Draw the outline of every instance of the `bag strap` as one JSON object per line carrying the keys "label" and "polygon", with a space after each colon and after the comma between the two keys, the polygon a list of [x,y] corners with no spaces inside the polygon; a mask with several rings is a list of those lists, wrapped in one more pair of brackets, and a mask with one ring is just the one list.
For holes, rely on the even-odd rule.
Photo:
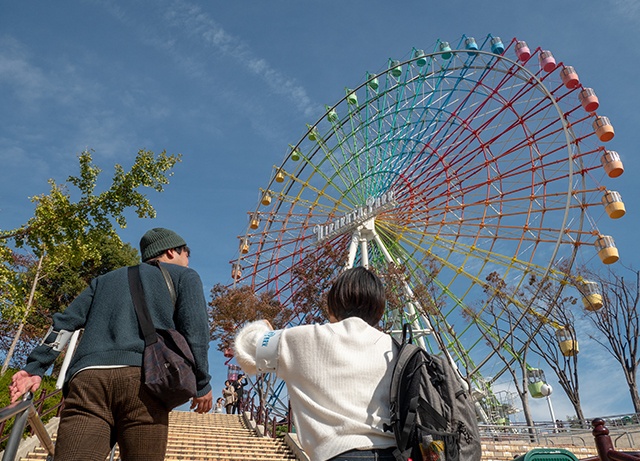
{"label": "bag strap", "polygon": [[176,300],[177,302],[177,297],[173,281],[169,273],[166,268],[161,265],[159,261],[155,260],[149,263],[150,264],[156,266],[161,272],[163,276],[169,292],[175,310]]}
{"label": "bag strap", "polygon": [[147,307],[140,276],[140,266],[128,266],[128,276],[129,286],[136,314],[145,342],[145,346],[148,346],[157,342],[157,335],[149,311]]}

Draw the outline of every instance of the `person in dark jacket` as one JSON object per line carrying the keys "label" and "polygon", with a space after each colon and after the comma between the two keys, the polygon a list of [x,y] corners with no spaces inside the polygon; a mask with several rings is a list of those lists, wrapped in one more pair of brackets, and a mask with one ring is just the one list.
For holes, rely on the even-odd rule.
{"label": "person in dark jacket", "polygon": [[[63,312],[53,315],[53,326],[41,344],[32,351],[23,370],[15,374],[9,387],[11,401],[15,402],[27,391],[34,391],[39,387],[42,377],[57,357],[74,331],[84,329],[83,335],[71,361],[64,383],[65,404],[61,417],[55,449],[55,460],[104,460],[114,444],[118,443],[122,460],[164,461],[168,429],[168,411],[162,402],[148,392],[141,381],[141,366],[145,344],[139,326],[130,292],[126,266],[98,277]],[[171,275],[177,295],[175,308],[161,271],[152,264],[141,264],[140,271],[146,302],[156,328],[175,329],[184,335],[192,351],[196,365],[197,393],[191,403],[191,409],[203,414],[212,409],[212,397],[208,367],[209,330],[202,281],[195,270],[188,268],[190,251],[182,237],[169,229],[155,228],[145,233],[140,242],[142,260],[147,263],[162,264]]]}
{"label": "person in dark jacket", "polygon": [[236,399],[233,406],[232,413],[236,414],[240,414],[241,411],[243,411],[244,388],[247,383],[246,378],[244,374],[240,374],[235,381],[232,382],[232,386],[233,386],[236,392]]}

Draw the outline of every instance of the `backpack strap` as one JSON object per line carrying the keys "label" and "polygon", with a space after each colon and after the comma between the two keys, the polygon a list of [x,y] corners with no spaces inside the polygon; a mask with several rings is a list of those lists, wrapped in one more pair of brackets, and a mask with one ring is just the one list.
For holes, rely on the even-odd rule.
{"label": "backpack strap", "polygon": [[412,344],[405,344],[404,347],[400,345],[398,358],[393,370],[390,394],[390,401],[392,408],[397,401],[398,388],[400,384],[400,379],[402,372],[407,364],[416,354],[420,352],[420,348]]}
{"label": "backpack strap", "polygon": [[[398,357],[392,376],[392,380],[390,392],[390,401],[392,409],[397,401],[398,388],[400,381],[401,372],[414,355],[419,351],[419,347],[412,344],[413,336],[411,326],[409,323],[404,323],[402,331],[402,338],[400,343],[396,338],[391,337],[398,350]],[[410,345],[410,347],[405,347],[403,346]],[[391,421],[393,426],[394,421]]]}
{"label": "backpack strap", "polygon": [[410,323],[405,323],[403,324],[402,335],[402,345],[407,344],[412,344],[413,342],[413,335],[412,328]]}

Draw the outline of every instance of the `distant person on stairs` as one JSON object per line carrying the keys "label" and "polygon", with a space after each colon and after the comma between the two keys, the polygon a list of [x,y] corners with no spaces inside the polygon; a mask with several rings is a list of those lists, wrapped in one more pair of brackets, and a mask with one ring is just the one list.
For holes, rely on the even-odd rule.
{"label": "distant person on stairs", "polygon": [[224,405],[224,399],[221,397],[219,397],[216,401],[213,411],[215,413],[224,413],[225,410]]}
{"label": "distant person on stairs", "polygon": [[230,380],[226,380],[224,389],[222,391],[223,396],[225,400],[226,414],[232,414],[235,403],[237,397],[235,389]]}
{"label": "distant person on stairs", "polygon": [[[74,331],[84,329],[84,333],[71,362],[64,385],[65,405],[62,412],[55,450],[55,461],[104,461],[115,443],[119,445],[121,460],[126,461],[164,461],[168,431],[168,411],[160,400],[149,394],[141,381],[141,366],[145,342],[140,330],[129,288],[127,267],[97,277],[62,313],[54,314],[52,328],[43,341],[29,356],[25,368],[14,375],[10,387],[10,398],[13,403],[27,391],[34,391],[39,387],[42,377],[57,357]],[[185,336],[196,362],[197,396],[192,399],[191,408],[202,414],[212,409],[212,397],[208,367],[209,330],[202,281],[195,270],[188,268],[190,252],[183,238],[169,229],[155,228],[145,233],[140,242],[142,261],[140,272],[146,300],[155,328],[176,329]],[[161,270],[151,264],[161,264],[168,272],[174,284],[177,296],[175,309]]]}
{"label": "distant person on stairs", "polygon": [[389,396],[392,373],[396,360],[396,353],[391,336],[377,329],[385,308],[385,291],[380,279],[362,266],[342,272],[328,293],[328,312],[329,323],[299,326],[273,331],[269,322],[261,320],[247,324],[237,334],[234,345],[235,358],[244,371],[251,374],[273,371],[286,382],[296,431],[303,448],[312,461],[337,461],[366,460],[395,461],[393,454],[395,441],[393,433],[384,431],[384,426],[390,424]]}
{"label": "distant person on stairs", "polygon": [[236,393],[236,399],[234,403],[232,413],[236,414],[240,414],[243,409],[242,405],[244,400],[244,388],[247,383],[246,378],[244,374],[240,374],[235,381],[231,382],[234,388]]}

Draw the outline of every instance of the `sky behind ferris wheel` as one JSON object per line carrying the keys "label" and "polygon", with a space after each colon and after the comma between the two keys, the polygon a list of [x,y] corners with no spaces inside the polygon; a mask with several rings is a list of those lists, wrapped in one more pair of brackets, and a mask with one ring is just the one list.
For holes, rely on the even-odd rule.
{"label": "sky behind ferris wheel", "polygon": [[[230,282],[230,260],[237,253],[237,237],[247,227],[247,212],[255,207],[258,194],[287,150],[324,111],[344,96],[344,88],[362,84],[366,73],[385,69],[389,58],[400,59],[414,48],[432,49],[437,39],[455,42],[464,34],[475,37],[500,36],[505,43],[516,37],[535,47],[552,50],[558,60],[573,66],[599,95],[602,114],[610,117],[617,131],[613,148],[621,154],[627,172],[615,183],[627,206],[627,215],[617,223],[597,223],[615,238],[624,265],[635,266],[640,245],[632,230],[640,227],[639,185],[634,172],[639,170],[634,134],[639,99],[636,80],[640,55],[635,32],[640,18],[640,5],[634,0],[587,2],[574,0],[485,3],[461,1],[420,1],[386,2],[370,0],[307,2],[293,1],[224,3],[187,0],[65,1],[0,2],[0,155],[2,179],[0,186],[0,229],[10,229],[27,221],[33,209],[28,197],[48,191],[47,178],[61,182],[76,171],[77,156],[83,149],[94,149],[94,160],[110,177],[114,163],[129,165],[139,148],[184,154],[165,193],[148,195],[159,213],[155,221],[130,220],[120,237],[136,246],[141,234],[149,227],[171,227],[186,237],[193,250],[191,265],[201,273],[207,291],[213,284]],[[586,416],[599,416],[633,411],[618,365],[603,365],[607,354],[581,345],[581,390]],[[574,413],[553,379],[548,379],[556,389],[552,398],[556,416],[561,419]],[[222,357],[212,348],[213,389],[221,388],[226,373]],[[532,404],[537,419],[549,419],[546,401]],[[603,373],[612,377],[612,383],[602,386]]]}

